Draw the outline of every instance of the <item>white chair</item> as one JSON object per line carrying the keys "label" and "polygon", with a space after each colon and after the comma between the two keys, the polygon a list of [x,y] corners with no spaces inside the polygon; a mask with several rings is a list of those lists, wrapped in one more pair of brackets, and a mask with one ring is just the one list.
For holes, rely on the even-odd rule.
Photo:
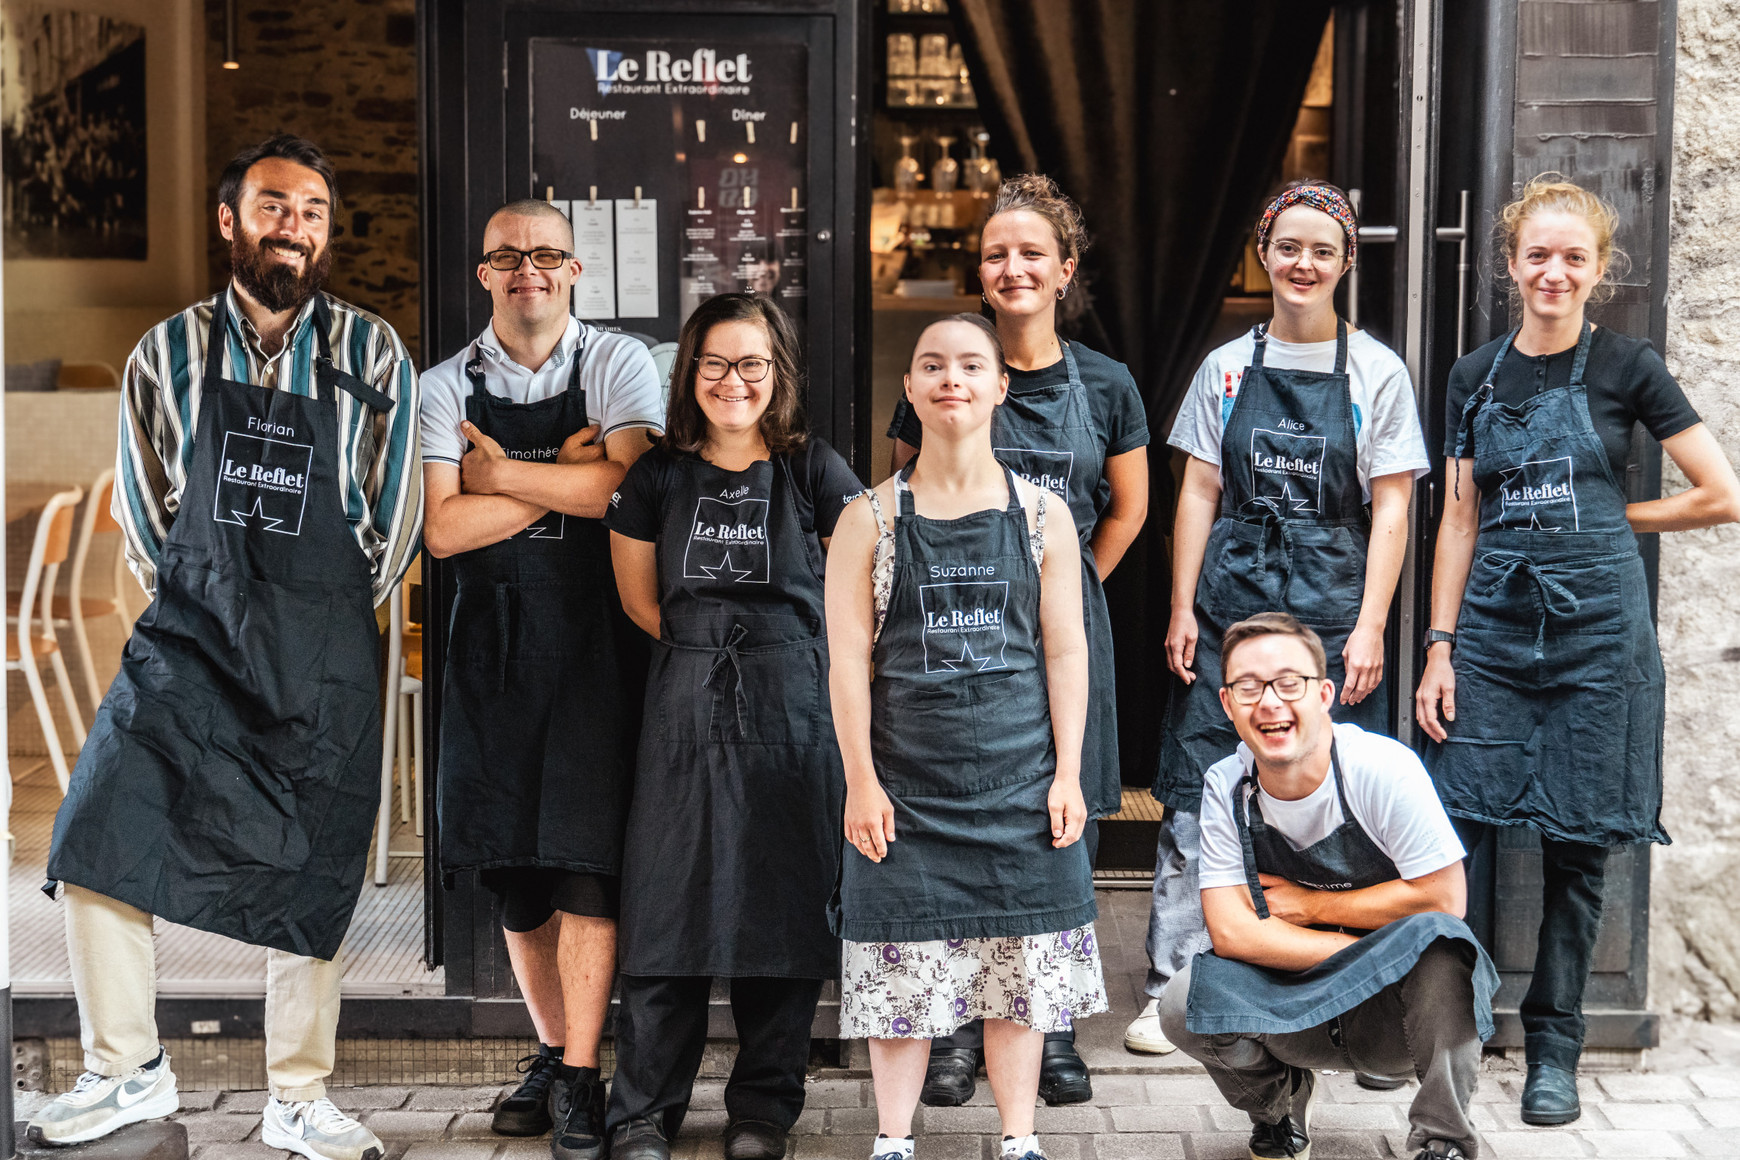
{"label": "white chair", "polygon": [[406,597],[412,573],[408,572],[405,582],[398,586],[391,597],[389,614],[388,681],[384,718],[381,776],[381,802],[377,825],[374,881],[378,887],[388,884],[388,858],[422,858],[423,849],[395,850],[389,848],[395,769],[398,775],[400,821],[414,824],[414,833],[421,838],[424,832],[423,650],[421,626],[406,619]]}
{"label": "white chair", "polygon": [[[84,493],[77,487],[54,494],[45,505],[39,517],[16,614],[16,633],[8,633],[6,669],[23,673],[44,734],[50,760],[63,795],[67,791],[70,775],[38,667],[39,659],[46,658],[54,670],[62,701],[80,749],[87,737],[53,624],[52,596],[61,563],[67,559],[71,540],[74,509]],[[33,630],[33,619],[40,620],[40,631]]]}
{"label": "white chair", "polygon": [[122,530],[111,511],[114,473],[110,468],[101,473],[92,484],[72,557],[69,596],[53,598],[53,610],[56,626],[70,626],[80,651],[86,689],[92,713],[100,706],[103,693],[98,681],[86,622],[111,615],[121,617],[124,625],[129,614],[124,595],[133,578],[127,569],[125,550],[118,545],[113,559],[111,595],[92,597],[84,592],[84,578],[95,533],[113,533],[119,536]]}

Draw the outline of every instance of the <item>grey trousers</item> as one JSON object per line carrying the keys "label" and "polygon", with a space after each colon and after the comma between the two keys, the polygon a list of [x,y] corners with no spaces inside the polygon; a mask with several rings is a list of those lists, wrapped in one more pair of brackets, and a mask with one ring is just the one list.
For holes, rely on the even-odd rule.
{"label": "grey trousers", "polygon": [[1200,901],[1199,880],[1200,829],[1198,815],[1168,808],[1160,827],[1146,948],[1149,964],[1144,990],[1149,998],[1160,998],[1169,980],[1185,969],[1197,953],[1211,948]]}
{"label": "grey trousers", "polygon": [[1328,1023],[1295,1033],[1197,1035],[1186,1028],[1189,967],[1177,976],[1161,1001],[1161,1026],[1166,1037],[1188,1055],[1202,1063],[1229,1104],[1251,1115],[1253,1122],[1277,1123],[1288,1110],[1291,1067],[1360,1071],[1388,1076],[1414,1075],[1421,1083],[1409,1109],[1408,1152],[1424,1148],[1432,1139],[1456,1143],[1471,1160],[1479,1155],[1480,1140],[1469,1119],[1469,1107],[1478,1079],[1482,1050],[1473,1013],[1472,967],[1448,941],[1432,943],[1406,977]]}

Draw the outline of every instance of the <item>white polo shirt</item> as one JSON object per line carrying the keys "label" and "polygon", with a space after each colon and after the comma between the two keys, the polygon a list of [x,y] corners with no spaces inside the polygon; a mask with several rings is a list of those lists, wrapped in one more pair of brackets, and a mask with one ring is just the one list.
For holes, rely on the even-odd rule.
{"label": "white polo shirt", "polygon": [[532,372],[504,354],[491,322],[475,342],[422,375],[421,435],[423,461],[458,464],[469,443],[459,428],[466,416],[465,401],[472,388],[463,370],[475,350],[482,355],[485,384],[490,393],[517,403],[541,401],[567,391],[577,350],[581,361],[579,386],[585,391],[588,421],[601,427],[601,439],[622,430],[638,427],[664,431],[664,395],[661,380],[646,345],[634,336],[601,330],[570,317],[565,334],[543,366]]}

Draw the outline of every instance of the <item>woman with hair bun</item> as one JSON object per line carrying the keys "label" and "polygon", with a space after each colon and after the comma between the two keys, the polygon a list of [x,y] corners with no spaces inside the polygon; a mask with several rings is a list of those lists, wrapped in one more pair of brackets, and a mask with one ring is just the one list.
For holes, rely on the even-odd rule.
{"label": "woman with hair bun", "polygon": [[[980,278],[1006,357],[1010,383],[1007,398],[994,412],[992,434],[995,456],[1027,481],[1065,497],[1080,539],[1084,609],[1089,645],[1089,716],[1083,741],[1081,782],[1091,820],[1115,813],[1122,807],[1113,643],[1103,584],[1144,524],[1148,493],[1147,446],[1149,439],[1144,402],[1126,366],[1057,333],[1059,306],[1072,292],[1088,238],[1078,207],[1046,176],[1028,173],[1001,183],[981,234]],[[927,1105],[957,1105],[972,1097],[982,1049],[982,1026],[975,1022],[935,1042],[922,1098]],[[1040,1092],[1048,1104],[1071,1104],[1092,1099],[1090,1074],[1075,1048],[1073,1029],[1047,1035]],[[894,469],[900,470],[918,453],[924,430],[910,401],[900,401],[887,434],[895,440]],[[1085,840],[1091,863],[1097,847],[1097,825],[1090,821]]]}
{"label": "woman with hair bun", "polygon": [[[1172,609],[1166,642],[1167,664],[1176,677],[1162,734],[1154,795],[1169,807],[1161,830],[1148,938],[1148,1005],[1126,1033],[1126,1047],[1141,1051],[1171,1051],[1159,1028],[1158,999],[1168,982],[1208,943],[1198,891],[1199,809],[1206,770],[1236,750],[1238,738],[1219,701],[1222,672],[1220,640],[1227,627],[1258,612],[1285,611],[1312,628],[1325,645],[1328,678],[1336,686],[1335,718],[1384,735],[1392,731],[1385,667],[1385,628],[1404,558],[1413,485],[1431,470],[1410,375],[1397,353],[1337,316],[1334,293],[1356,258],[1359,225],[1343,191],[1324,181],[1289,184],[1269,203],[1256,228],[1257,249],[1272,284],[1272,319],[1209,354],[1194,377],[1168,441],[1188,455],[1174,524]],[[1374,1077],[1361,1077],[1369,1085],[1396,1086]]]}
{"label": "woman with hair bun", "polygon": [[[1450,373],[1446,417],[1447,492],[1437,540],[1426,664],[1416,696],[1417,720],[1435,742],[1427,763],[1471,855],[1495,825],[1526,825],[1540,832],[1544,875],[1543,913],[1535,969],[1521,1008],[1528,1068],[1520,1113],[1527,1124],[1563,1124],[1581,1115],[1575,1079],[1585,1028],[1581,1007],[1600,922],[1606,858],[1614,844],[1670,841],[1661,826],[1664,675],[1636,533],[1687,530],[1740,520],[1740,480],[1663,362],[1648,343],[1587,322],[1585,305],[1611,290],[1604,277],[1622,256],[1612,241],[1618,216],[1605,201],[1554,173],[1534,178],[1500,216],[1503,246],[1523,321],[1518,329],[1460,359]],[[1634,424],[1642,422],[1693,485],[1675,496],[1627,504],[1624,479]]]}

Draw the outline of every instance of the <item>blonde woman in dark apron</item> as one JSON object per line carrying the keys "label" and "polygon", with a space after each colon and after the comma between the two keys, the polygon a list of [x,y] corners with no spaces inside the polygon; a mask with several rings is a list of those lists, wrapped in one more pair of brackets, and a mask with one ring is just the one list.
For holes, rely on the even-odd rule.
{"label": "blonde woman in dark apron", "polygon": [[[1437,542],[1426,666],[1415,699],[1420,726],[1436,741],[1427,764],[1471,854],[1497,825],[1529,826],[1540,834],[1544,880],[1543,910],[1535,969],[1520,1008],[1528,1067],[1520,1114],[1527,1124],[1563,1124],[1581,1116],[1575,1077],[1584,1037],[1583,994],[1592,967],[1609,849],[1624,843],[1670,841],[1661,824],[1664,675],[1636,533],[1697,529],[1740,519],[1740,480],[1649,343],[1588,323],[1584,312],[1615,259],[1613,207],[1574,184],[1546,176],[1531,181],[1500,218],[1508,268],[1523,309],[1521,328],[1461,359],[1452,370],[1447,401],[1447,496]],[[1644,424],[1693,486],[1675,496],[1629,504],[1621,484],[1636,423]]]}
{"label": "blonde woman in dark apron", "polygon": [[1005,1160],[1044,1160],[1033,1126],[1044,1035],[1108,1007],[1094,934],[1095,901],[1082,832],[1088,817],[1081,784],[1081,736],[1087,709],[1087,647],[1082,618],[1078,544],[1062,498],[1018,478],[992,451],[991,414],[1008,389],[997,332],[978,316],[958,315],[933,324],[920,335],[905,389],[927,432],[925,455],[843,512],[830,553],[827,584],[831,700],[846,776],[845,851],[834,918],[843,949],[841,1035],[869,1038],[879,1124],[874,1160],[910,1160],[911,1126],[933,1039],[984,1018],[987,1071],[1000,1116]]}

